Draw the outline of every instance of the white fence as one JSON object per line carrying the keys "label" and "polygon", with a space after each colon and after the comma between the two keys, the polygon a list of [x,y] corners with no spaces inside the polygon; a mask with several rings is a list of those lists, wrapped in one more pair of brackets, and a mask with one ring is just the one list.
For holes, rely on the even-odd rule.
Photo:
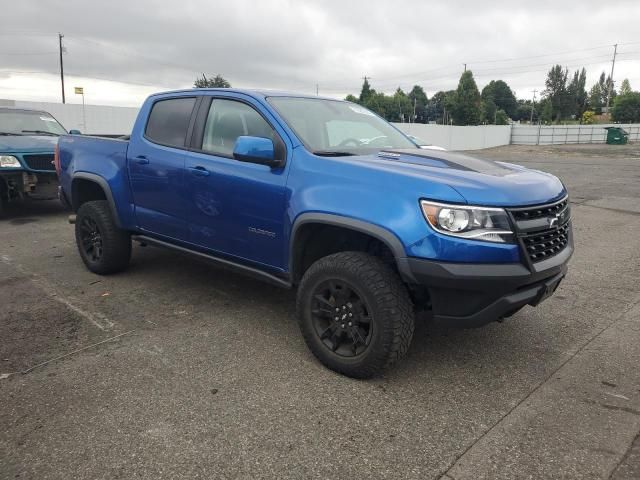
{"label": "white fence", "polygon": [[[574,125],[553,125],[549,126],[527,125],[497,126],[493,125],[471,126],[458,126],[423,124],[394,123],[400,130],[416,137],[425,142],[451,150],[474,150],[512,144],[529,145],[543,145],[575,143],[602,143],[606,141],[606,126],[621,127],[629,133],[629,142],[640,142],[640,124]],[[120,135],[131,133],[139,108],[128,107],[86,105],[84,111],[81,104],[67,104],[10,100],[0,99],[0,107],[6,106],[47,111],[57,118],[67,130],[76,129],[88,134]]]}
{"label": "white fence", "polygon": [[394,125],[404,132],[414,136],[427,143],[445,148],[449,150],[473,150],[500,146],[509,144],[511,139],[511,126],[481,125],[483,126],[457,126],[426,124],[405,123],[394,123]]}
{"label": "white fence", "polygon": [[624,129],[629,135],[629,142],[636,142],[640,140],[640,124],[599,124],[597,125],[552,125],[548,126],[534,125],[513,125],[511,133],[511,144],[522,145],[582,144],[587,143],[606,143],[607,131],[604,127],[619,127]]}
{"label": "white fence", "polygon": [[67,130],[76,129],[87,134],[121,135],[130,133],[138,112],[139,108],[90,105],[86,105],[84,110],[85,116],[83,116],[83,106],[79,104],[69,104],[6,100],[0,99],[0,107],[9,107],[40,110],[48,112],[54,116]]}

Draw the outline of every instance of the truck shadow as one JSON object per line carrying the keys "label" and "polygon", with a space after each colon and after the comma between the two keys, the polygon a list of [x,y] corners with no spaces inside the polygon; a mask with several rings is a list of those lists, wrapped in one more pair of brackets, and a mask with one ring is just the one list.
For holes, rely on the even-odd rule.
{"label": "truck shadow", "polygon": [[[188,302],[193,316],[201,316],[216,329],[217,317],[214,312],[219,308],[237,317],[245,334],[259,339],[265,335],[295,356],[304,355],[312,360],[312,354],[307,350],[298,328],[295,309],[296,290],[285,290],[203,262],[197,259],[152,247],[135,247],[131,268],[126,274],[134,284],[144,285],[148,295],[161,297],[165,303]],[[556,334],[545,330],[549,325],[542,325],[529,317],[531,311],[524,311],[501,324],[495,323],[479,329],[457,329],[432,321],[427,313],[417,314],[413,341],[406,358],[384,376],[393,382],[402,378],[427,376],[433,371],[469,369],[478,373],[483,369],[499,371],[502,376],[511,368],[518,370],[544,370],[556,353],[550,351],[544,341]],[[531,357],[537,358],[537,366],[530,366]],[[189,322],[184,318],[175,317],[171,321]]]}

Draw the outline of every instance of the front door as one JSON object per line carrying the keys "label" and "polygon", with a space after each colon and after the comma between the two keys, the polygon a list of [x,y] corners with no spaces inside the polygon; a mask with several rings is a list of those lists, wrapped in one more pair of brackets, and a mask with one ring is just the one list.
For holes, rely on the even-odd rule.
{"label": "front door", "polygon": [[180,240],[186,240],[187,234],[186,203],[184,199],[185,177],[185,149],[189,124],[196,101],[195,97],[180,97],[160,100],[153,104],[143,138],[136,138],[131,140],[128,151],[129,174],[138,225],[142,230],[155,234]]}
{"label": "front door", "polygon": [[[194,137],[202,139],[201,144],[195,146],[199,152],[190,152],[186,161],[187,192],[189,196],[188,227],[189,242],[208,249],[240,259],[278,268],[284,265],[282,244],[283,240],[285,209],[285,169],[238,161],[233,158],[233,151],[237,137],[244,135],[263,137],[281,142],[276,131],[252,105],[238,100],[213,98],[207,110],[202,110],[201,132],[194,132]],[[204,101],[201,110],[207,106]]]}

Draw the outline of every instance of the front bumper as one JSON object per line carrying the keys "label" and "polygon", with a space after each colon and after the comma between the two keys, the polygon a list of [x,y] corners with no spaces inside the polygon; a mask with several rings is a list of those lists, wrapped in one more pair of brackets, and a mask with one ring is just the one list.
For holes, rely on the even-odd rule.
{"label": "front bumper", "polygon": [[534,264],[529,268],[521,263],[495,264],[481,264],[440,262],[415,258],[407,258],[407,264],[413,283],[428,287],[434,318],[454,326],[467,327],[478,327],[499,319],[510,316],[525,305],[536,305],[550,296],[558,286],[566,274],[568,262],[573,253],[573,244],[572,239],[565,248],[555,256]]}

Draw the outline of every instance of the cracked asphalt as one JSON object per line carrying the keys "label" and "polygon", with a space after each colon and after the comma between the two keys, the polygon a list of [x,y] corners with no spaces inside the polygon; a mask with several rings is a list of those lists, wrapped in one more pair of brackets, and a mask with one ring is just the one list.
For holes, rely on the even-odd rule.
{"label": "cracked asphalt", "polygon": [[579,145],[546,147],[513,146],[475,152],[481,156],[520,164],[559,175],[571,192],[576,249],[568,276],[554,296],[536,308],[527,307],[505,322],[474,330],[455,330],[420,319],[406,360],[380,378],[370,381],[349,380],[323,368],[306,349],[294,318],[294,294],[174,253],[150,247],[135,247],[131,269],[121,274],[101,278],[86,271],[75,249],[72,227],[55,201],[14,206],[0,224],[0,479],[197,478],[399,478],[420,479],[607,478],[640,479],[640,146]]}

